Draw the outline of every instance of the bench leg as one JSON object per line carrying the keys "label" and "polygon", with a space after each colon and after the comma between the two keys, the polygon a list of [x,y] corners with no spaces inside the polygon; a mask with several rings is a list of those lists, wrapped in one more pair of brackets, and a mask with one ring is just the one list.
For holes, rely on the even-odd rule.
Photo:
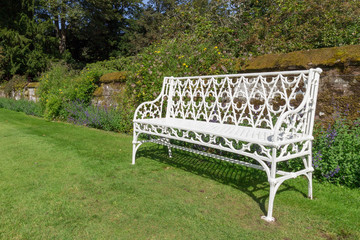
{"label": "bench leg", "polygon": [[[276,219],[272,216],[273,210],[274,201],[277,190],[281,184],[282,182],[280,181],[279,183],[276,179],[276,171],[277,165],[276,161],[271,162],[270,177],[268,174],[268,178],[270,185],[270,190],[268,207],[268,211],[267,216],[262,216],[262,220],[263,219],[268,222],[272,222]],[[277,150],[273,149],[273,159],[276,159],[276,151]]]}
{"label": "bench leg", "polygon": [[305,174],[306,178],[307,176],[308,182],[308,198],[313,199],[312,179],[312,174],[313,170],[312,163],[312,154],[310,154],[306,157],[302,157],[305,169],[307,169],[310,171]]}
{"label": "bench leg", "polygon": [[172,150],[170,144],[170,139],[165,138],[164,141],[165,141],[167,145],[166,145],[168,149],[169,158],[172,158]]}
{"label": "bench leg", "polygon": [[132,164],[134,165],[135,164],[136,150],[136,144],[133,143],[132,159]]}
{"label": "bench leg", "polygon": [[307,175],[309,183],[308,181],[308,198],[313,199],[313,195],[312,180],[312,172],[309,172]]}
{"label": "bench leg", "polygon": [[270,181],[270,192],[269,196],[268,211],[267,216],[262,216],[261,218],[268,222],[274,222],[275,220],[276,219],[272,216],[273,210],[274,202],[276,194],[276,193],[278,189],[282,183],[284,181],[277,182],[275,179],[274,181]]}
{"label": "bench leg", "polygon": [[272,222],[275,221],[274,217],[272,216],[273,210],[274,201],[276,193],[277,188],[275,183],[270,183],[270,192],[269,196],[268,211],[267,216],[262,216],[261,218],[268,222]]}
{"label": "bench leg", "polygon": [[[313,192],[312,181],[313,183],[312,179],[312,175],[313,175],[312,171],[310,172],[308,172],[306,176],[307,176],[308,180],[308,198],[313,199]],[[312,168],[312,155],[311,153],[308,157],[308,168]]]}
{"label": "bench leg", "polygon": [[132,163],[133,165],[135,164],[136,152],[138,148],[138,144],[139,144],[137,140],[138,136],[138,135],[135,131],[135,129],[133,135],[133,140],[132,145],[133,143],[132,159]]}

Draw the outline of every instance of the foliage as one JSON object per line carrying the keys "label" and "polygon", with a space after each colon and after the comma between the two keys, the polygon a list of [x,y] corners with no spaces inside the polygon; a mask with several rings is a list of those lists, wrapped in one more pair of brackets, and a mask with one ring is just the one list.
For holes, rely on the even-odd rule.
{"label": "foliage", "polygon": [[118,58],[110,58],[109,60],[99,61],[94,63],[90,63],[86,65],[86,68],[93,69],[103,69],[109,71],[123,71],[121,70],[128,69],[134,62],[134,57],[122,57]]}
{"label": "foliage", "polygon": [[[144,25],[142,34],[133,37],[151,45],[141,50],[135,50],[140,53],[126,62],[122,57],[118,62],[124,65],[119,70],[131,71],[127,88],[128,98],[134,99],[136,104],[146,100],[150,100],[159,94],[163,76],[178,76],[225,73],[230,73],[236,71],[235,65],[239,66],[245,62],[247,58],[261,54],[275,52],[287,52],[296,50],[329,46],[337,46],[345,43],[350,44],[360,43],[360,38],[357,34],[360,6],[357,2],[336,2],[337,9],[332,7],[332,0],[326,1],[320,4],[315,1],[292,2],[288,1],[250,1],[240,2],[234,1],[180,1],[175,3],[171,1],[151,1],[145,11],[147,15],[139,18],[139,22]],[[353,32],[350,34],[341,34],[336,42],[325,36],[335,26],[341,27],[342,31]],[[147,19],[155,19],[157,27],[146,28]],[[317,28],[315,32],[313,28],[315,24]],[[160,14],[163,18],[157,18]],[[285,17],[290,15],[289,20]],[[138,43],[143,46],[147,44]],[[317,9],[315,14],[313,9]],[[335,19],[330,21],[330,17]]]}
{"label": "foliage", "polygon": [[38,91],[41,104],[45,110],[45,117],[48,119],[52,119],[58,117],[63,117],[67,115],[64,108],[66,103],[77,100],[82,101],[87,104],[91,101],[92,94],[96,88],[96,84],[99,80],[100,76],[108,71],[96,67],[83,69],[80,73],[73,70],[68,66],[62,63],[55,64],[46,72],[40,77],[40,85]]}
{"label": "foliage", "polygon": [[46,68],[49,59],[56,57],[53,51],[56,38],[55,38],[49,34],[51,27],[51,22],[46,20],[35,19],[35,1],[14,0],[16,1],[5,1],[1,8],[0,27],[0,45],[2,46],[3,56],[3,64],[0,64],[4,77],[9,78],[14,74],[27,75],[31,77],[37,76],[42,71]]}
{"label": "foliage", "polygon": [[132,126],[132,115],[128,113],[127,109],[120,109],[116,107],[110,106],[96,106],[85,104],[79,101],[74,101],[66,104],[65,110],[68,114],[66,118],[68,122],[109,131],[115,131],[119,132],[128,133]]}
{"label": "foliage", "polygon": [[359,153],[360,145],[360,120],[350,123],[342,118],[338,118],[336,122],[333,126],[330,126],[326,129],[318,129],[314,142],[313,153],[313,165],[315,169],[315,177],[321,180],[350,187],[360,187],[360,157]]}
{"label": "foliage", "polygon": [[25,99],[16,100],[9,98],[0,98],[0,108],[3,108],[19,112],[23,112],[29,115],[32,115],[36,116],[41,117],[43,116],[43,112],[40,104],[31,101],[23,100]]}
{"label": "foliage", "polygon": [[0,82],[1,84],[1,79],[2,79],[5,73],[5,65],[6,63],[4,59],[5,58],[4,54],[3,47],[0,46]]}
{"label": "foliage", "polygon": [[108,0],[98,1],[66,1],[42,0],[36,1],[14,0],[4,0],[0,9],[0,42],[1,50],[0,55],[4,55],[4,59],[0,59],[0,77],[8,79],[15,74],[28,75],[32,78],[39,76],[41,72],[45,70],[49,62],[61,58],[77,66],[82,66],[87,63],[106,59],[111,55],[119,56],[119,51],[116,46],[121,45],[125,29],[129,26],[130,19],[140,6],[139,0],[123,1]]}
{"label": "foliage", "polygon": [[184,35],[183,39],[164,40],[159,43],[146,48],[141,54],[137,55],[134,59],[135,64],[127,67],[132,73],[127,81],[128,93],[134,96],[136,104],[145,101],[152,100],[159,95],[164,77],[177,76],[202,75],[208,75],[222,73],[229,73],[233,72],[232,66],[232,62],[221,62],[225,58],[232,58],[232,55],[224,50],[219,46],[213,45],[200,41],[196,37],[192,39],[193,44],[189,44],[191,35]]}
{"label": "foliage", "polygon": [[121,1],[111,0],[106,0],[98,1],[94,0],[82,1],[78,0],[74,1],[70,1],[40,0],[38,6],[47,18],[54,19],[53,23],[53,27],[59,42],[59,51],[62,55],[67,49],[71,55],[78,61],[87,63],[106,59],[111,55],[118,55],[117,45],[121,45],[124,32],[129,24],[129,20],[139,7],[140,1],[136,0]]}
{"label": "foliage", "polygon": [[[117,65],[116,70],[121,71],[131,67],[131,58],[124,60],[123,56],[147,53],[145,47],[153,48],[154,43],[164,44],[161,48],[166,51],[171,51],[166,47],[173,47],[168,42],[173,40],[180,44],[194,48],[217,46],[236,57],[245,58],[267,53],[274,53],[360,43],[360,2],[327,0],[319,2],[314,0],[305,1],[261,0],[232,1],[224,0],[213,1],[197,0],[153,0],[143,3],[139,0],[123,1],[108,0],[96,1],[46,1],[6,0],[0,9],[0,43],[4,59],[0,59],[0,75],[9,80],[13,74],[27,75],[32,78],[38,76],[47,66],[50,61],[61,58],[79,68],[87,63],[107,59],[111,57],[121,57],[118,64],[111,60],[107,63]],[[120,65],[126,62],[124,69]]]}
{"label": "foliage", "polygon": [[360,43],[360,3],[356,1],[343,1],[327,0],[320,3],[314,0],[306,1],[285,1],[281,0],[273,1],[264,0],[234,1],[219,0],[221,1],[191,1],[187,4],[177,5],[175,9],[166,15],[161,28],[164,38],[181,38],[183,33],[200,36],[206,41],[216,44],[223,43],[223,48],[238,56],[249,57],[268,53],[289,52],[298,50],[337,46]]}
{"label": "foliage", "polygon": [[15,91],[22,91],[28,82],[25,76],[15,75],[14,75],[11,80],[7,82],[4,89],[5,93],[8,97],[10,97],[12,92]]}
{"label": "foliage", "polygon": [[262,54],[276,52],[287,52],[304,49],[308,49],[338,46],[352,44],[359,44],[360,40],[359,29],[360,31],[360,1],[345,1],[328,0],[319,2],[315,0],[305,1],[288,1],[278,0],[271,4],[255,7],[262,9],[262,14],[251,20],[247,26],[248,38],[249,39],[246,43],[246,48],[251,52]]}
{"label": "foliage", "polygon": [[[3,75],[10,76],[16,74],[26,74],[31,76],[35,76],[45,69],[49,60],[48,55],[44,51],[45,46],[47,41],[49,44],[52,40],[47,38],[43,38],[38,40],[38,42],[33,42],[31,39],[38,35],[39,32],[45,31],[41,24],[36,26],[34,22],[34,25],[26,26],[30,29],[25,29],[26,33],[19,32],[15,30],[4,29],[0,29],[0,44],[3,45],[4,50],[2,71],[5,71]],[[32,22],[28,19],[22,20]]]}
{"label": "foliage", "polygon": [[[360,143],[360,120],[354,121],[352,122],[343,117],[337,117],[334,124],[325,129],[321,124],[316,124],[314,130],[314,137],[312,154],[312,165],[314,169],[314,178],[324,182],[329,182],[338,185],[343,185],[352,188],[356,188],[360,187],[360,157],[359,153]],[[301,159],[296,159],[279,164],[280,167],[290,171],[295,171],[303,169],[303,164]]]}

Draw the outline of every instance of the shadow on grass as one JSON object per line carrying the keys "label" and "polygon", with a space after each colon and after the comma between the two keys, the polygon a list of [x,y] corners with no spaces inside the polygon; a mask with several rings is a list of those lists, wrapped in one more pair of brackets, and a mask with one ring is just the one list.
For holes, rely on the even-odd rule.
{"label": "shadow on grass", "polygon": [[[240,190],[252,198],[259,206],[265,216],[267,213],[265,206],[269,195],[269,185],[266,174],[265,172],[256,169],[250,168],[235,164],[230,163],[204,156],[176,149],[172,149],[173,155],[170,159],[168,155],[167,148],[159,145],[144,145],[139,148],[136,158],[144,157],[152,159],[159,162],[165,163],[170,165],[198,175],[212,179]],[[295,191],[300,193],[306,198],[306,194],[293,186],[291,186],[285,182],[281,186],[277,193],[277,195],[284,191]]]}

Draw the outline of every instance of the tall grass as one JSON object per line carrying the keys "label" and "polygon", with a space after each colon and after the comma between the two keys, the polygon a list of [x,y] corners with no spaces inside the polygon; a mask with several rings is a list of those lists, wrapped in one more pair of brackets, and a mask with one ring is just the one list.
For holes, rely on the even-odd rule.
{"label": "tall grass", "polygon": [[35,102],[29,101],[23,99],[17,100],[6,98],[0,98],[0,108],[3,108],[19,112],[23,112],[27,114],[28,115],[32,115],[40,117],[44,116],[43,115],[43,110],[40,104]]}
{"label": "tall grass", "polygon": [[65,109],[64,116],[67,121],[79,125],[83,125],[94,128],[101,129],[108,131],[112,131],[128,133],[131,128],[132,124],[132,114],[128,113],[127,109],[120,109],[120,107],[110,106],[97,106],[89,105],[81,101],[77,100],[78,101],[73,101],[66,104]]}

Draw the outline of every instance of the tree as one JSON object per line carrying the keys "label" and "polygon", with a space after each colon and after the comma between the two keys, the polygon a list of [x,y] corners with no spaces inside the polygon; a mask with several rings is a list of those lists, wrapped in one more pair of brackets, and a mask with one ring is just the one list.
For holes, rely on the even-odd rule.
{"label": "tree", "polygon": [[49,58],[49,54],[53,54],[54,45],[54,40],[51,35],[51,26],[49,22],[36,19],[36,1],[29,1],[19,0],[17,1],[3,1],[1,7],[0,30],[0,45],[3,50],[3,62],[2,66],[3,75],[8,78],[12,75],[17,74],[25,74],[30,77],[34,77],[46,67]]}
{"label": "tree", "polygon": [[82,1],[78,1],[68,0],[70,1],[62,0],[40,0],[39,5],[40,10],[41,8],[42,15],[48,15],[47,18],[49,18],[54,25],[56,36],[59,42],[58,46],[60,54],[63,54],[67,48],[67,38],[68,32],[67,34],[69,28],[79,28],[82,26],[84,17],[85,16],[85,12],[81,5]]}

